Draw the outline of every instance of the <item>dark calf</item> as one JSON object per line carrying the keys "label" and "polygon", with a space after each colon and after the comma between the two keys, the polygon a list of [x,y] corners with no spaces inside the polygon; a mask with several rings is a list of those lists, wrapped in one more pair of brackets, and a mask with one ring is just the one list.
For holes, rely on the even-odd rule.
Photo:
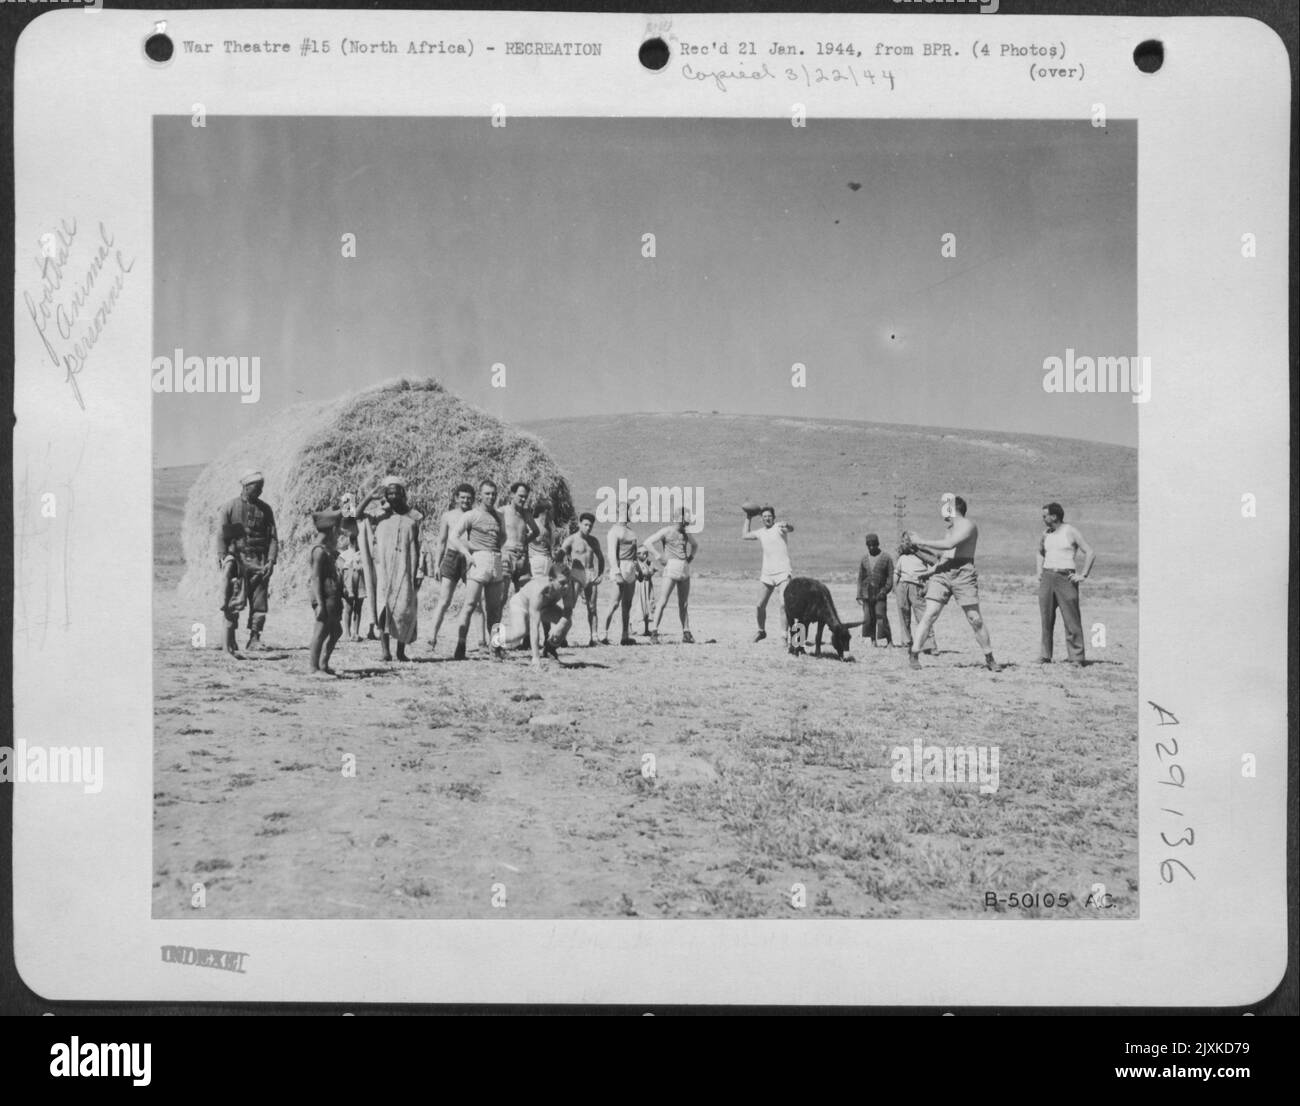
{"label": "dark calf", "polygon": [[[862,624],[861,620],[848,623],[841,622],[828,588],[819,581],[809,578],[793,578],[786,586],[784,601],[787,623],[789,630],[789,651],[796,655],[803,654],[803,643],[807,641],[809,624],[817,622],[815,655],[820,655],[823,630],[828,627],[832,633],[831,643],[840,659],[845,660],[851,644],[851,631]],[[795,626],[801,627],[801,634],[796,641]]]}

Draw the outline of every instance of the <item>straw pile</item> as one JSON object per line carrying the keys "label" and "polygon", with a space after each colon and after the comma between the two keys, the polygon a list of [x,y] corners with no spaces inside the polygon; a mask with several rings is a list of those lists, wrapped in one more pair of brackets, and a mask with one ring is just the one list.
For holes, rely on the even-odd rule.
{"label": "straw pile", "polygon": [[575,515],[568,482],[537,439],[459,400],[434,379],[402,379],[335,400],[301,404],[286,409],[225,450],[196,479],[187,502],[181,535],[187,569],[178,590],[186,600],[214,606],[220,579],[215,557],[217,509],[239,493],[239,475],[251,468],[260,468],[266,481],[262,497],[275,513],[281,549],[271,593],[282,600],[306,594],[310,549],[316,540],[312,512],[338,506],[342,495],[350,491],[359,500],[387,473],[406,478],[409,503],[425,517],[425,538],[431,542],[438,515],[450,505],[453,487],[463,481],[496,480],[503,494],[510,483],[523,479],[532,486],[532,500],[543,494],[553,501],[557,521],[564,524]]}

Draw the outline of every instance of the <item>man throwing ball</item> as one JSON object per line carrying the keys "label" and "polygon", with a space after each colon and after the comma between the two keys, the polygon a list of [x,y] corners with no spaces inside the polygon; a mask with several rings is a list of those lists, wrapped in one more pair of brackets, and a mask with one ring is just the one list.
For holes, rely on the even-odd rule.
{"label": "man throwing ball", "polygon": [[[758,541],[762,549],[763,558],[760,579],[760,592],[756,611],[757,629],[754,642],[765,640],[766,607],[774,591],[778,591],[778,605],[783,635],[786,631],[786,619],[784,607],[784,587],[793,576],[786,535],[794,530],[794,525],[784,521],[777,521],[775,509],[770,506],[760,508],[748,503],[741,506],[747,516],[741,535],[742,540]],[[758,530],[751,528],[755,514],[761,514],[762,528]]]}
{"label": "man throwing ball", "polygon": [[990,637],[980,611],[977,575],[974,560],[979,528],[966,517],[967,504],[963,498],[949,494],[942,498],[941,511],[949,530],[948,537],[940,539],[923,539],[908,533],[905,538],[921,549],[951,555],[936,565],[926,590],[926,611],[913,636],[913,641],[909,649],[909,666],[914,669],[922,668],[917,651],[926,640],[934,623],[950,597],[955,597],[965,613],[968,621],[985,655],[985,665],[990,671],[999,672],[1003,668],[994,659]]}

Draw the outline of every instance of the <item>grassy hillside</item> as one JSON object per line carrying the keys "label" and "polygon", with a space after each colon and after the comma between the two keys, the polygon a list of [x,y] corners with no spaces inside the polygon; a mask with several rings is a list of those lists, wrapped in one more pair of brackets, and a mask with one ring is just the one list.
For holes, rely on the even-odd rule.
{"label": "grassy hillside", "polygon": [[[907,495],[906,525],[926,536],[940,535],[939,497],[948,490],[964,496],[981,530],[979,562],[989,572],[1032,573],[1042,504],[1055,499],[1098,551],[1098,576],[1134,576],[1137,562],[1137,451],[1131,448],[1060,438],[797,418],[690,413],[548,419],[523,425],[540,438],[568,477],[577,509],[595,508],[598,489],[626,480],[629,485],[703,487],[700,572],[756,575],[759,556],[752,544],[739,542],[740,502],[749,497],[771,504],[797,527],[790,545],[795,572],[829,578],[855,571],[866,531],[877,530],[888,545],[897,533],[892,504],[895,494]],[[176,582],[183,566],[178,536],[187,494],[202,466],[188,466],[155,473],[155,566],[160,582]],[[654,526],[641,522],[635,529],[644,537]],[[275,506],[278,489],[267,488],[267,499]]]}
{"label": "grassy hillside", "polygon": [[756,574],[759,557],[752,545],[737,540],[742,517],[737,506],[747,497],[771,504],[797,527],[790,544],[796,573],[827,575],[855,569],[867,531],[876,530],[887,544],[895,538],[894,495],[907,496],[907,526],[930,538],[942,532],[938,501],[946,490],[965,496],[981,532],[979,560],[989,571],[1032,572],[1043,503],[1057,500],[1099,553],[1099,575],[1134,575],[1137,561],[1137,451],[1131,448],[1060,438],[798,418],[689,413],[629,415],[536,421],[524,427],[539,436],[569,478],[575,504],[594,504],[600,486],[617,487],[620,478],[644,487],[688,485],[705,489],[700,570]]}

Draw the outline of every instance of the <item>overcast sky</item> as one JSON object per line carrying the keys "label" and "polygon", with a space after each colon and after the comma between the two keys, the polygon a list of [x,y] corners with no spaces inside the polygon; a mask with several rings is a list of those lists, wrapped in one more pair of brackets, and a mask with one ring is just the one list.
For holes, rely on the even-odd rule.
{"label": "overcast sky", "polygon": [[[1136,131],[1131,123],[889,121],[689,120],[510,120],[500,129],[483,119],[213,117],[200,129],[187,117],[156,120],[155,354],[261,357],[261,398],[156,396],[154,453],[160,466],[202,461],[288,403],[337,395],[397,376],[435,376],[467,400],[512,421],[600,412],[700,410],[802,415],[1050,434],[1137,445],[1137,406],[1124,395],[1048,395],[1042,390],[1043,359],[1072,349],[1091,356],[1136,354]],[[791,365],[805,364],[807,388],[791,388]],[[493,363],[506,365],[506,388],[490,387]],[[342,235],[356,235],[356,258],[343,258]],[[956,257],[940,254],[945,233],[956,235]],[[642,235],[655,234],[655,258],[643,258]]]}

